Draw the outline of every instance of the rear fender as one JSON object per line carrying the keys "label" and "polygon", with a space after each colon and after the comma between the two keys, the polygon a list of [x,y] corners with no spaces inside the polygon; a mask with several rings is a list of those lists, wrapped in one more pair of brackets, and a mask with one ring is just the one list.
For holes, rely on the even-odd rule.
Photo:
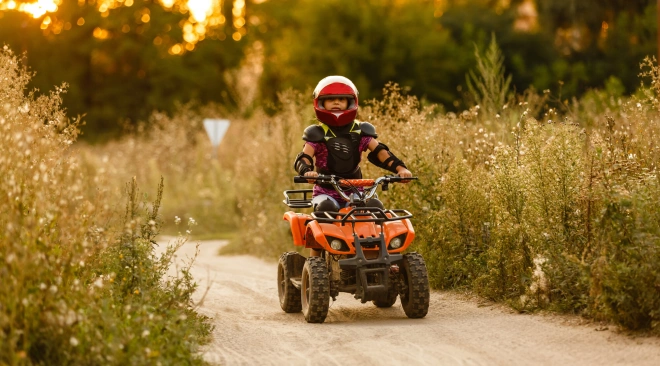
{"label": "rear fender", "polygon": [[311,220],[311,216],[304,214],[299,214],[292,211],[287,211],[284,215],[283,219],[289,222],[294,244],[294,245],[299,246],[304,246],[305,244],[304,238],[305,226],[306,221]]}

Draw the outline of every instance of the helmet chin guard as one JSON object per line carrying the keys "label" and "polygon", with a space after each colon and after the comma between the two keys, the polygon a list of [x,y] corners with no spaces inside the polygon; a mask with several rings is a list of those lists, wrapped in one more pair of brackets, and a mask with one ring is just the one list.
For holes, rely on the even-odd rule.
{"label": "helmet chin guard", "polygon": [[[356,87],[349,79],[342,76],[328,76],[319,82],[314,91],[314,107],[317,119],[321,122],[332,127],[339,127],[344,126],[354,121],[357,115],[358,105],[358,92]],[[348,99],[347,110],[326,110],[323,106],[323,99],[330,97],[344,97]]]}

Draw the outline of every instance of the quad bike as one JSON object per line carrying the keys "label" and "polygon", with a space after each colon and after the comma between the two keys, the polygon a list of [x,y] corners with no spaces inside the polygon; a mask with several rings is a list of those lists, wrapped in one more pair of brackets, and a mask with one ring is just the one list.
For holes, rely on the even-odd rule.
{"label": "quad bike", "polygon": [[[302,312],[308,323],[322,323],[326,318],[331,297],[334,301],[340,292],[351,293],[363,303],[370,301],[378,307],[385,308],[391,307],[399,296],[405,314],[410,318],[423,318],[428,312],[430,297],[427,270],[422,256],[416,252],[402,253],[412,244],[415,234],[409,219],[413,215],[404,209],[385,209],[367,206],[380,184],[385,192],[389,184],[414,179],[389,176],[372,179],[345,179],[331,175],[313,177],[294,177],[294,183],[307,183],[311,181],[331,185],[349,205],[336,212],[319,211],[308,214],[289,211],[284,214],[284,220],[289,221],[294,245],[319,250],[321,255],[306,258],[296,252],[288,252],[281,255],[278,266],[278,291],[281,308],[288,313]],[[312,189],[284,190],[284,203],[291,208],[311,208]]]}

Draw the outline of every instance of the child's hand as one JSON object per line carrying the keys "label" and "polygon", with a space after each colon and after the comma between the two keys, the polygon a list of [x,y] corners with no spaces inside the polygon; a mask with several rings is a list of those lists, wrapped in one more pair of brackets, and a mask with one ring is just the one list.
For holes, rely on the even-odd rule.
{"label": "child's hand", "polygon": [[[403,167],[399,166],[398,168],[397,166],[397,175],[402,178],[410,178],[413,176],[411,172],[407,169]],[[401,183],[407,183],[410,181],[404,181]]]}
{"label": "child's hand", "polygon": [[[305,173],[304,176],[309,177],[318,177],[318,172],[314,171],[309,171]],[[315,183],[315,180],[308,180],[308,183],[312,184]]]}

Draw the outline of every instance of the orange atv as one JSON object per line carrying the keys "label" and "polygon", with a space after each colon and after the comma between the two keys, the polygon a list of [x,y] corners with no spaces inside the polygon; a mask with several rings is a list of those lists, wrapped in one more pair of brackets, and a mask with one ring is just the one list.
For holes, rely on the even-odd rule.
{"label": "orange atv", "polygon": [[[403,254],[413,241],[415,234],[410,221],[412,214],[404,209],[384,209],[377,207],[367,207],[366,203],[374,196],[380,184],[384,192],[390,183],[400,182],[416,178],[404,178],[389,176],[373,179],[345,179],[331,175],[314,178],[297,176],[294,183],[306,183],[310,180],[331,185],[349,205],[336,212],[321,211],[308,214],[289,211],[284,214],[284,220],[289,221],[294,245],[314,249],[321,252],[320,256],[305,257],[296,252],[288,252],[281,255],[278,266],[278,291],[281,308],[288,313],[302,312],[309,323],[323,323],[327,315],[330,297],[335,300],[340,291],[350,293],[363,303],[371,301],[378,307],[384,308],[391,307],[399,295],[405,314],[410,318],[422,318],[427,314],[430,300],[427,270],[422,256],[415,252]],[[311,208],[312,189],[284,191],[285,198],[284,203],[291,208]]]}

